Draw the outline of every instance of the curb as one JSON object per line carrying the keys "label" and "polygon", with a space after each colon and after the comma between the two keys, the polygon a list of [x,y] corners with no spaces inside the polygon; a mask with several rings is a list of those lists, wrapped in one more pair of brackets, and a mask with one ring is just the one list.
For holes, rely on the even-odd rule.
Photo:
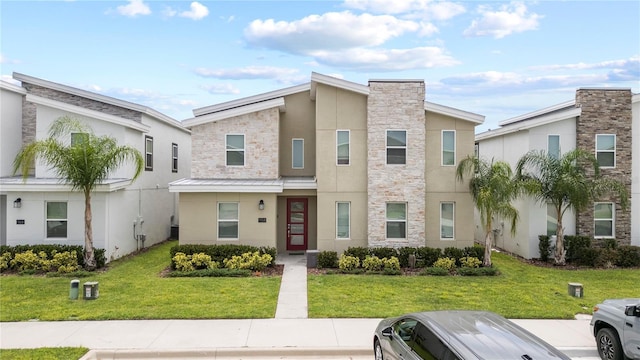
{"label": "curb", "polygon": [[143,349],[91,350],[79,360],[105,360],[164,359],[256,359],[371,359],[373,356],[373,350],[360,348],[301,348],[294,347],[290,348],[217,348],[211,349],[159,350]]}

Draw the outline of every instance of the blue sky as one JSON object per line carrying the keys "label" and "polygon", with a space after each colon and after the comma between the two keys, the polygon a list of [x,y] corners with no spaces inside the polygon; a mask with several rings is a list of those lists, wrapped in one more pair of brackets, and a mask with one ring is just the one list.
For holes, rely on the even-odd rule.
{"label": "blue sky", "polygon": [[192,109],[308,82],[312,71],[363,84],[370,79],[424,79],[426,83],[426,100],[487,116],[479,131],[495,128],[501,120],[574,99],[575,90],[580,87],[622,87],[640,93],[640,1],[455,1],[405,0],[283,1],[172,1],[150,0],[112,1],[13,1],[1,0],[0,75],[8,81],[14,71],[145,105],[180,120],[192,117]]}

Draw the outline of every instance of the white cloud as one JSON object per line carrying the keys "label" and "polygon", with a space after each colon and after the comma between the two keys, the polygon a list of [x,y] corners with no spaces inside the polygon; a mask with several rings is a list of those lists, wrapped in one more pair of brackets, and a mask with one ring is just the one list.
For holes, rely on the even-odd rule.
{"label": "white cloud", "polygon": [[140,15],[147,15],[151,14],[151,10],[148,5],[144,4],[143,0],[129,0],[129,5],[122,5],[117,7],[117,12],[122,15],[130,17],[136,17]]}
{"label": "white cloud", "polygon": [[356,48],[335,52],[318,51],[313,53],[313,55],[319,63],[336,67],[364,71],[378,72],[407,70],[451,66],[459,64],[459,62],[449,55],[448,56],[443,49],[436,47],[419,47],[410,49],[374,49]]}
{"label": "white cloud", "polygon": [[398,37],[406,32],[414,32],[420,30],[420,26],[417,22],[403,20],[387,15],[377,16],[368,14],[356,15],[348,11],[343,12],[332,12],[319,15],[311,15],[299,20],[289,22],[285,21],[265,20],[255,20],[246,28],[244,33],[247,41],[254,46],[274,49],[291,53],[308,55],[311,51],[324,50],[338,50],[364,46],[376,46],[382,44],[392,38]]}
{"label": "white cloud", "polygon": [[200,87],[208,92],[208,93],[216,95],[219,94],[239,94],[240,90],[232,85],[233,84],[214,84],[212,85],[203,85]]}
{"label": "white cloud", "polygon": [[0,64],[19,64],[20,62],[20,61],[13,59],[8,58],[4,56],[4,55],[0,53]]}
{"label": "white cloud", "polygon": [[444,1],[422,0],[406,0],[400,1],[378,0],[346,0],[343,5],[349,8],[381,14],[404,15],[410,17],[414,17],[417,15],[434,20],[447,20],[465,12],[464,6],[452,2]]}
{"label": "white cloud", "polygon": [[209,11],[207,7],[198,2],[192,2],[190,5],[190,10],[181,12],[178,16],[188,18],[194,20],[200,20],[204,18],[209,15]]}
{"label": "white cloud", "polygon": [[177,11],[170,7],[164,7],[166,8],[162,11],[162,15],[165,17],[169,17],[167,18],[173,17],[177,15]]}
{"label": "white cloud", "polygon": [[248,66],[248,67],[228,69],[215,69],[199,68],[195,69],[195,73],[203,77],[211,78],[236,80],[247,79],[276,79],[293,76],[299,73],[297,69],[282,68],[267,66]]}
{"label": "white cloud", "polygon": [[481,15],[481,18],[473,21],[469,28],[464,31],[464,36],[492,36],[495,38],[501,38],[516,33],[533,30],[537,29],[542,16],[534,13],[529,13],[525,4],[520,2],[512,2],[501,6],[497,11],[488,6],[482,5],[478,7],[478,11]]}

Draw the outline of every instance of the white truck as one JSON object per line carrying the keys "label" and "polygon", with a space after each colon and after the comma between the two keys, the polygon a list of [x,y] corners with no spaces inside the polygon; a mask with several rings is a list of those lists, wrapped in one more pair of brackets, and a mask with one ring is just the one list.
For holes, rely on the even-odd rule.
{"label": "white truck", "polygon": [[640,359],[640,298],[632,298],[630,299],[610,299],[604,301],[593,308],[593,316],[590,323],[592,333],[595,337],[598,353],[602,360],[609,360]]}

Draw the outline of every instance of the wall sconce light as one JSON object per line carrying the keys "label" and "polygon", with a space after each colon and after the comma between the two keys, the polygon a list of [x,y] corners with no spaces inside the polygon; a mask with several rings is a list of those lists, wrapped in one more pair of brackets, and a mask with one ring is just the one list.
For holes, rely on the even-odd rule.
{"label": "wall sconce light", "polygon": [[258,206],[259,210],[264,210],[265,206],[265,204],[263,200],[261,199],[259,202]]}
{"label": "wall sconce light", "polygon": [[16,208],[21,208],[21,198],[17,198],[13,203],[13,207]]}

